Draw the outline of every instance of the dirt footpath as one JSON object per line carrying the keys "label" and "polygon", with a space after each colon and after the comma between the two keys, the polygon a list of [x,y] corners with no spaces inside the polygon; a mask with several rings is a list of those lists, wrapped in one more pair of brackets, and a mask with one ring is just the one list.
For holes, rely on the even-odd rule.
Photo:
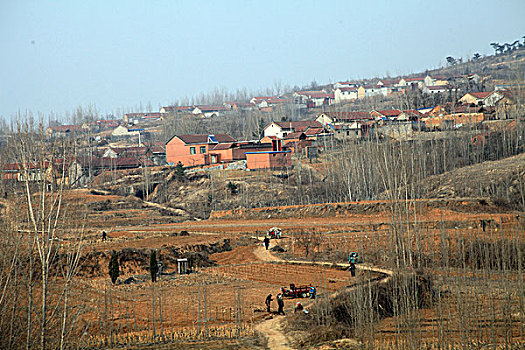
{"label": "dirt footpath", "polygon": [[288,340],[282,331],[282,325],[281,323],[284,317],[279,316],[275,316],[262,322],[255,327],[256,330],[264,335],[268,340],[268,348],[271,350],[287,350],[292,348],[288,346]]}

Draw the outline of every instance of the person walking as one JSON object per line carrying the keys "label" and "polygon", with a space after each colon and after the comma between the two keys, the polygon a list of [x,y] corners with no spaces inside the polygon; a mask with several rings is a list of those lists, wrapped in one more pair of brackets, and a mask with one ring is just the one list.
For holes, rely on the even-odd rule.
{"label": "person walking", "polygon": [[277,314],[280,315],[280,314],[285,315],[284,310],[284,303],[283,296],[280,292],[277,296],[278,310]]}
{"label": "person walking", "polygon": [[350,268],[351,276],[354,277],[355,277],[355,272],[356,268],[354,263],[352,261],[350,264],[349,270]]}
{"label": "person walking", "polygon": [[267,251],[269,248],[270,240],[268,236],[266,236],[263,241],[266,249]]}
{"label": "person walking", "polygon": [[101,236],[102,241],[106,241],[107,239],[107,234],[105,230],[103,230]]}
{"label": "person walking", "polygon": [[273,301],[272,296],[272,294],[269,294],[266,298],[265,303],[267,310],[267,312],[271,312],[270,306],[272,301]]}

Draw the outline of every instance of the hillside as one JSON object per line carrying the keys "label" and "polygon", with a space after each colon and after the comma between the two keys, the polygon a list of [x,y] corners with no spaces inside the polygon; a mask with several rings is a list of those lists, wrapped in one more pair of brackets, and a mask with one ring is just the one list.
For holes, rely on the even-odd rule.
{"label": "hillside", "polygon": [[488,161],[470,166],[468,166],[438,175],[426,178],[420,185],[424,197],[430,198],[489,197],[493,200],[503,205],[508,205],[515,209],[523,210],[525,207],[525,154],[520,154],[515,156],[495,161]]}

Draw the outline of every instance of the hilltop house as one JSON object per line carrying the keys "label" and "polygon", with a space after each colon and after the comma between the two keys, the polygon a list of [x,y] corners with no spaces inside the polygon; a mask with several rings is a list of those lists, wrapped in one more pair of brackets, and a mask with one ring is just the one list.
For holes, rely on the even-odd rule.
{"label": "hilltop house", "polygon": [[340,88],[356,88],[360,85],[358,83],[352,82],[346,81],[348,82],[338,82],[333,85],[334,90]]}
{"label": "hilltop house", "polygon": [[196,107],[192,106],[165,106],[160,109],[160,113],[174,114],[177,113],[191,113],[194,108]]}
{"label": "hilltop house", "polygon": [[429,86],[423,85],[421,89],[423,93],[430,94],[444,93],[450,89],[451,88],[446,85],[433,86]]}
{"label": "hilltop house", "polygon": [[341,103],[345,101],[354,100],[358,99],[358,87],[339,87],[335,89],[334,93],[334,97],[335,103]]}
{"label": "hilltop house", "polygon": [[114,129],[111,134],[112,138],[120,139],[121,138],[125,138],[129,137],[140,136],[141,131],[144,131],[141,129],[130,129],[122,125],[120,125]]}
{"label": "hilltop house", "polygon": [[200,105],[202,106],[197,106],[192,110],[192,114],[201,116],[207,118],[217,117],[224,114],[226,112],[231,110],[232,109],[225,106],[208,106]]}
{"label": "hilltop house", "polygon": [[316,120],[323,125],[335,125],[342,124],[351,123],[358,120],[363,121],[367,121],[375,119],[367,112],[326,112],[318,115]]}
{"label": "hilltop house", "polygon": [[275,136],[280,139],[285,138],[288,134],[300,131],[305,132],[309,129],[323,129],[323,125],[317,121],[313,120],[308,121],[292,121],[272,122],[263,129],[264,136]]}
{"label": "hilltop house", "polygon": [[319,91],[298,91],[293,94],[295,104],[306,104],[308,108],[319,107],[325,105],[329,105],[333,103],[334,99],[334,93],[328,93],[323,90]]}
{"label": "hilltop house", "polygon": [[289,150],[283,150],[282,141],[274,136],[264,138],[271,141],[267,144],[272,146],[269,150],[261,150],[253,152],[246,152],[245,155],[247,163],[247,167],[249,170],[266,169],[284,169],[292,166],[291,156],[292,152]]}
{"label": "hilltop house", "polygon": [[483,105],[484,103],[485,98],[492,94],[494,92],[469,92],[464,95],[458,100],[458,103],[470,105]]}
{"label": "hilltop house", "polygon": [[436,75],[432,76],[428,75],[423,80],[425,86],[429,87],[432,86],[447,86],[449,82],[448,81],[447,77],[443,75]]}
{"label": "hilltop house", "polygon": [[402,111],[397,109],[393,109],[391,110],[374,110],[370,112],[370,115],[376,119],[387,120],[396,120],[398,116],[402,113]]}
{"label": "hilltop house", "polygon": [[56,126],[52,126],[47,128],[46,131],[46,136],[58,136],[62,137],[74,134],[80,133],[86,130],[82,126],[78,125],[60,125]]}
{"label": "hilltop house", "polygon": [[400,87],[410,87],[413,89],[417,88],[421,88],[424,86],[425,82],[425,78],[423,77],[414,77],[412,78],[401,78],[398,83],[397,85]]}
{"label": "hilltop house", "polygon": [[149,113],[128,113],[124,114],[124,118],[123,119],[124,123],[131,123],[135,120],[162,120],[166,117],[168,113],[162,112],[153,112]]}
{"label": "hilltop house", "polygon": [[224,157],[224,153],[231,149],[236,140],[225,134],[210,135],[206,134],[198,134],[196,135],[174,135],[166,144],[166,160],[169,165],[176,165],[179,161],[185,166],[194,166],[214,164],[224,161],[220,156]]}

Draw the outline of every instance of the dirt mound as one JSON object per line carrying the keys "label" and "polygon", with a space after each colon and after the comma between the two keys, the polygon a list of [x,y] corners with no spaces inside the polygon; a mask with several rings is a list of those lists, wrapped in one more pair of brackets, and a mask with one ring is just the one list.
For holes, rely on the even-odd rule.
{"label": "dirt mound", "polygon": [[419,186],[422,196],[428,198],[486,197],[491,199],[495,204],[503,207],[507,206],[513,209],[524,210],[525,206],[524,200],[525,196],[525,153],[515,156],[495,161],[488,161],[478,164],[461,168],[447,173],[426,178]]}

